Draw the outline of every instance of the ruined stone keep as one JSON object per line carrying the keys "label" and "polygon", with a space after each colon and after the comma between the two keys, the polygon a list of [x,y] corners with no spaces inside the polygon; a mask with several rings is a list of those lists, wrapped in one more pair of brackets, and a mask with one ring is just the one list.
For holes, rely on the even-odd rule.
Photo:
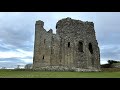
{"label": "ruined stone keep", "polygon": [[87,22],[89,21],[84,22],[80,20],[78,20],[72,19],[68,17],[69,18],[65,18],[58,21],[56,25],[56,34],[54,34],[52,29],[51,29],[48,31],[47,32],[44,28],[44,22],[40,20],[36,21],[35,28],[35,37],[34,48],[33,65],[33,69],[44,69],[46,68],[50,70],[71,70],[80,71],[84,70],[89,71],[96,71],[100,70],[100,53],[97,40],[96,41],[96,37],[94,27],[94,23],[92,22]]}

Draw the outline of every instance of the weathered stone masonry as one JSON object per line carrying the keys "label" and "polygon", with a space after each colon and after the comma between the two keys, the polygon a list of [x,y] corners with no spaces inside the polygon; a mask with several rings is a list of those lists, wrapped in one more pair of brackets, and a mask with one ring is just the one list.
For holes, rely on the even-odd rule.
{"label": "weathered stone masonry", "polygon": [[47,32],[44,28],[44,22],[40,20],[38,21],[36,21],[35,28],[35,37],[34,50],[33,65],[33,69],[40,69],[59,70],[65,70],[84,71],[99,71],[100,69],[100,53],[97,40],[96,39],[94,27],[94,23],[92,22],[87,22],[89,21],[84,22],[82,21],[69,18],[65,18],[63,19],[58,21],[56,25],[56,34],[53,34],[53,30],[51,29],[48,31]]}

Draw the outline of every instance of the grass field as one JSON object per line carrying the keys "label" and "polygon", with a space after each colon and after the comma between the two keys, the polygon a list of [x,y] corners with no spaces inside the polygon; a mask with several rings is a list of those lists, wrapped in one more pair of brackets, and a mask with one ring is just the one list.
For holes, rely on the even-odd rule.
{"label": "grass field", "polygon": [[120,78],[120,71],[114,71],[116,72],[108,70],[105,69],[104,71],[100,72],[49,72],[45,71],[47,72],[37,71],[23,70],[0,70],[0,78]]}

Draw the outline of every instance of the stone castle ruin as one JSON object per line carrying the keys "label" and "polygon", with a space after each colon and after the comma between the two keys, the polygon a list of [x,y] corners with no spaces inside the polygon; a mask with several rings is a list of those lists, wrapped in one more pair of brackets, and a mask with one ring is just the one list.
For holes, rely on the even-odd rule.
{"label": "stone castle ruin", "polygon": [[44,28],[44,22],[40,20],[36,21],[35,28],[35,37],[34,50],[33,65],[33,69],[36,70],[41,70],[60,71],[71,71],[69,70],[76,71],[99,71],[100,69],[100,53],[97,40],[96,39],[94,27],[94,23],[92,22],[87,22],[89,21],[84,22],[79,20],[72,19],[68,17],[69,18],[65,18],[58,21],[56,25],[56,34],[53,34],[53,30],[51,29],[48,31],[47,32]]}

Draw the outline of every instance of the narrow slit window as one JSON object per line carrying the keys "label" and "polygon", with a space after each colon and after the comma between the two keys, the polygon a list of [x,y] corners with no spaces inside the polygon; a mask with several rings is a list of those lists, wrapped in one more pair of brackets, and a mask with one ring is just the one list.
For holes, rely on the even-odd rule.
{"label": "narrow slit window", "polygon": [[44,54],[43,56],[43,61],[44,59]]}
{"label": "narrow slit window", "polygon": [[83,52],[83,43],[79,41],[78,46],[78,48],[79,52]]}
{"label": "narrow slit window", "polygon": [[68,47],[70,47],[70,42],[68,42]]}
{"label": "narrow slit window", "polygon": [[46,41],[46,40],[45,38],[44,41],[44,45]]}

